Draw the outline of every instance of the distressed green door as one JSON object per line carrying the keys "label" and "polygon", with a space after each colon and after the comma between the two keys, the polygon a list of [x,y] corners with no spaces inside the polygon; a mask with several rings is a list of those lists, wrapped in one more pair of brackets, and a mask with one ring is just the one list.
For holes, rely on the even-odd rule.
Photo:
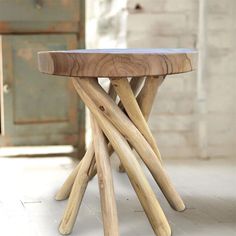
{"label": "distressed green door", "polygon": [[84,113],[83,106],[75,92],[69,78],[45,75],[40,73],[37,68],[37,52],[41,50],[58,50],[73,49],[78,47],[78,41],[75,34],[36,34],[34,35],[2,35],[0,43],[1,57],[0,63],[1,73],[1,128],[0,143],[2,146],[29,145],[73,145],[83,149],[84,145]]}

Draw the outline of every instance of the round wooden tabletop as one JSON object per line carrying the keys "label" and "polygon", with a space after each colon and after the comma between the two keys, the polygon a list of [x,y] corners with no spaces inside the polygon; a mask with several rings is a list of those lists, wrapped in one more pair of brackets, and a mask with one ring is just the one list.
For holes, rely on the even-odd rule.
{"label": "round wooden tabletop", "polygon": [[95,49],[97,50],[89,49],[83,50],[52,51],[43,51],[38,53],[38,58],[39,70],[44,73],[63,76],[80,77],[130,77],[151,76],[155,76],[182,73],[192,71],[196,69],[197,55],[197,51],[192,49]]}

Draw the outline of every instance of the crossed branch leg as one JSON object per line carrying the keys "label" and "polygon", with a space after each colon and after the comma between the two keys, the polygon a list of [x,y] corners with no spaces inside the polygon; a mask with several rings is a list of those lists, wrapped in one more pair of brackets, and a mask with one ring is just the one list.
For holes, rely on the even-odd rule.
{"label": "crossed branch leg", "polygon": [[117,210],[114,191],[112,174],[111,169],[110,161],[107,144],[107,140],[106,139],[95,118],[91,115],[91,123],[93,134],[93,140],[97,167],[98,179],[100,194],[100,199],[101,203],[104,233],[105,236],[119,236],[118,219],[117,214]]}
{"label": "crossed branch leg", "polygon": [[80,206],[89,180],[90,172],[93,167],[95,163],[94,154],[94,150],[92,146],[86,153],[84,157],[75,179],[67,205],[62,219],[59,228],[60,233],[63,234],[70,234],[74,225]]}
{"label": "crossed branch leg", "polygon": [[92,113],[99,125],[114,148],[118,155],[124,167],[134,189],[135,190],[140,201],[156,235],[161,236],[167,236],[171,235],[171,230],[168,223],[166,218],[156,198],[154,193],[145,177],[139,164],[127,141],[105,116],[103,114],[95,104],[93,100],[89,97],[87,92],[81,84],[85,84],[85,81],[78,82],[78,80],[74,79],[73,82],[76,89],[80,96]]}
{"label": "crossed branch leg", "polygon": [[[83,158],[80,162],[71,173],[58,191],[54,199],[58,201],[67,199],[69,196],[74,182],[79,169],[83,160]],[[144,79],[144,77],[140,77],[138,78],[132,79],[130,83],[131,88],[134,94],[137,95],[143,83]],[[108,95],[114,100],[116,100],[117,95],[111,83],[110,84]],[[91,171],[89,178],[91,179],[97,174],[96,165],[94,165],[94,167]],[[111,154],[115,151],[114,150],[110,144],[108,144],[108,149],[109,155],[113,155]],[[88,148],[89,153],[91,153],[91,155],[94,155],[94,152],[91,152],[92,144],[90,144]],[[119,169],[120,172],[124,172],[125,171],[122,165],[123,164],[120,164]],[[118,106],[122,109],[123,109],[123,106],[121,102],[119,102]]]}
{"label": "crossed branch leg", "polygon": [[104,115],[106,117],[107,117],[120,132],[131,144],[139,154],[142,159],[149,169],[154,178],[161,189],[166,198],[174,209],[178,211],[182,211],[186,208],[181,198],[175,189],[168,176],[165,170],[156,156],[153,150],[149,144],[140,132],[136,127],[130,120],[99,85],[93,78],[85,78],[81,79],[77,78],[73,79],[75,87],[78,84],[85,91]]}

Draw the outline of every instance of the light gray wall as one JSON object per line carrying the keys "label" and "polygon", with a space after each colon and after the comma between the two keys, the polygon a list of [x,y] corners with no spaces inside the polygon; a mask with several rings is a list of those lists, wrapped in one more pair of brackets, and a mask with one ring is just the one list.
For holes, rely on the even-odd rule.
{"label": "light gray wall", "polygon": [[208,38],[207,42],[208,48],[207,77],[207,97],[208,117],[207,121],[208,133],[208,140],[209,154],[210,156],[233,155],[236,153],[236,103],[235,105],[236,97],[236,22],[236,1],[232,0],[217,1],[215,0],[208,0]]}
{"label": "light gray wall", "polygon": [[[97,28],[96,32],[89,26],[88,35],[93,31],[93,36],[87,39],[88,47],[185,47],[193,48],[198,47],[199,19],[199,1],[193,0],[143,0],[137,1],[131,0],[125,1],[111,0],[91,1],[93,6],[97,2],[96,9],[88,8],[88,26],[92,21]],[[236,104],[236,77],[236,25],[236,0],[219,1],[215,0],[207,0],[206,16],[207,20],[206,43],[207,52],[206,71],[203,78],[206,91],[206,114],[204,118],[206,126],[206,133],[207,155],[211,157],[222,156],[233,156],[236,152]],[[149,123],[164,157],[194,157],[199,156],[199,119],[197,97],[197,72],[168,77],[161,88],[155,103]],[[99,7],[106,11],[99,13]]]}
{"label": "light gray wall", "polygon": [[[129,0],[128,3],[127,34],[127,47],[187,47],[192,48],[196,47],[197,39],[198,11],[198,6],[197,1],[185,0],[178,1],[170,0],[143,0],[139,1]],[[149,122],[152,130],[157,140],[163,156],[174,157],[196,156],[196,142],[194,112],[195,98],[196,88],[195,90],[196,78],[196,72],[187,74],[167,77],[160,90],[153,108],[152,114]],[[136,9],[140,7],[142,9]]]}

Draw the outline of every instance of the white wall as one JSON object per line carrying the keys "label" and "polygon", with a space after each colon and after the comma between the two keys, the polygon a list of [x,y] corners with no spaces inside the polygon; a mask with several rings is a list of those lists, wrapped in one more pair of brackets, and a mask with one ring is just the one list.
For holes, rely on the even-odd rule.
{"label": "white wall", "polygon": [[[111,0],[87,1],[95,8],[88,7],[88,34],[93,35],[87,38],[88,47],[102,48],[107,47],[184,47],[193,48],[198,47],[199,1],[195,0],[143,0],[137,1],[131,0],[125,1]],[[207,21],[207,57],[204,81],[207,93],[206,102],[206,120],[207,155],[211,157],[222,156],[230,156],[236,154],[236,102],[236,63],[236,27],[234,22],[236,18],[236,0],[219,1],[215,0],[206,0],[208,4],[206,11]],[[167,77],[159,92],[149,123],[164,157],[194,157],[199,156],[198,124],[197,93],[197,72]]]}
{"label": "white wall", "polygon": [[207,121],[208,133],[208,137],[209,156],[235,155],[236,151],[236,74],[236,0],[223,0],[225,1],[208,0],[208,43],[207,41],[208,49],[207,76],[207,90],[208,98],[207,96],[208,117]]}
{"label": "white wall", "polygon": [[127,0],[86,0],[86,47],[89,48],[118,48],[116,47],[122,48],[126,47],[126,23],[127,13],[126,8]]}
{"label": "white wall", "polygon": [[[185,0],[178,1],[170,0],[143,0],[139,1],[129,0],[128,3],[127,34],[127,47],[184,47],[195,48],[197,42],[198,8],[197,1]],[[167,77],[160,90],[154,106],[150,121],[150,125],[160,147],[162,153],[164,157],[185,157],[196,156],[196,149],[194,113],[195,95],[196,73],[189,73],[180,75]]]}

